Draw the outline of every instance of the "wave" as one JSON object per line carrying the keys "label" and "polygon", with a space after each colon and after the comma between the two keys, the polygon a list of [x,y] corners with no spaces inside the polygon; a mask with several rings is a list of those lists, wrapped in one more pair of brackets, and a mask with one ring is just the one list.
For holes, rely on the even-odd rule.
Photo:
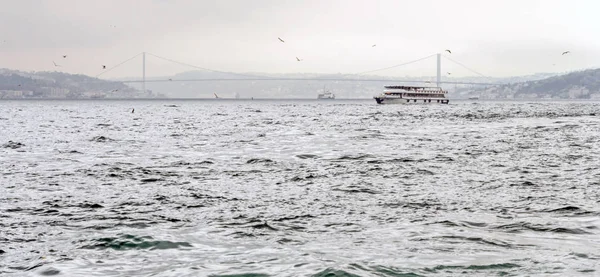
{"label": "wave", "polygon": [[221,274],[213,275],[208,275],[208,277],[270,277],[271,275],[264,274],[258,273],[241,273],[239,274],[233,274],[219,275]]}
{"label": "wave", "polygon": [[369,158],[374,158],[374,156],[369,154],[358,154],[356,155],[344,155],[334,160],[344,161],[342,160],[361,160]]}
{"label": "wave", "polygon": [[272,160],[267,158],[254,158],[247,160],[246,164],[271,164],[276,163]]}
{"label": "wave", "polygon": [[502,263],[500,264],[477,265],[460,266],[446,265],[442,265],[436,266],[432,268],[427,268],[423,270],[432,273],[437,273],[441,271],[445,272],[448,270],[477,270],[475,271],[487,270],[511,269],[519,268],[522,266],[512,263]]}
{"label": "wave", "polygon": [[94,137],[89,141],[98,142],[108,142],[113,141],[115,140],[104,136],[96,136]]}
{"label": "wave", "polygon": [[25,144],[19,142],[15,142],[11,140],[8,141],[8,142],[2,145],[2,149],[3,148],[17,149],[25,146]]}
{"label": "wave", "polygon": [[342,270],[339,270],[331,268],[328,268],[313,275],[311,276],[313,277],[360,277],[360,275],[353,274]]}
{"label": "wave", "polygon": [[174,242],[163,240],[156,240],[150,236],[138,236],[126,234],[123,234],[117,237],[109,237],[92,239],[91,241],[79,241],[85,245],[80,246],[80,248],[85,249],[97,249],[102,250],[106,249],[121,250],[143,250],[141,249],[155,250],[176,249],[184,247],[193,247],[189,242]]}
{"label": "wave", "polygon": [[315,218],[317,217],[309,214],[304,214],[306,215],[300,215],[283,217],[274,219],[272,221],[280,222],[285,221],[295,220],[309,218]]}
{"label": "wave", "polygon": [[301,159],[316,159],[321,158],[317,155],[309,154],[300,154],[295,156],[298,158]]}
{"label": "wave", "polygon": [[513,246],[512,244],[500,240],[492,239],[487,239],[479,237],[475,237],[455,236],[437,236],[439,237],[434,237],[434,239],[439,239],[447,241],[450,241],[454,243],[475,242],[481,244],[482,244],[501,247],[508,248],[512,248]]}
{"label": "wave", "polygon": [[574,234],[578,235],[587,234],[591,234],[591,233],[582,229],[578,228],[570,228],[560,227],[546,226],[539,224],[534,224],[526,222],[519,222],[515,223],[508,224],[495,226],[491,228],[493,229],[511,233],[519,233],[525,231],[546,232],[555,233]]}
{"label": "wave", "polygon": [[565,207],[544,209],[539,212],[543,212],[552,213],[564,214],[579,215],[583,215],[594,214],[594,212],[588,211],[576,206],[563,206]]}
{"label": "wave", "polygon": [[376,194],[380,194],[381,192],[368,188],[360,187],[351,186],[353,187],[339,188],[333,188],[332,191],[339,191],[349,193],[357,193]]}

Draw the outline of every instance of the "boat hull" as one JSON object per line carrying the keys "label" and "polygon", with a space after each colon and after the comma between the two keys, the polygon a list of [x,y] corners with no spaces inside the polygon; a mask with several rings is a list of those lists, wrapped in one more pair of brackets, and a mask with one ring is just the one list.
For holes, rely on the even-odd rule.
{"label": "boat hull", "polygon": [[377,104],[448,104],[450,100],[443,98],[445,99],[412,99],[398,98],[378,97],[374,97],[375,101],[376,99]]}
{"label": "boat hull", "polygon": [[327,93],[318,94],[317,100],[318,99],[335,99],[335,94],[334,94],[330,92],[325,92]]}

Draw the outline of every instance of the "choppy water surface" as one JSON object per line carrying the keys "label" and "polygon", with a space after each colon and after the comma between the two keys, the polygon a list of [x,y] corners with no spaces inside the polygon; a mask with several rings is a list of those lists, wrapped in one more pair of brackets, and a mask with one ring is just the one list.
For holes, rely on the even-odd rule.
{"label": "choppy water surface", "polygon": [[588,102],[454,102],[450,105],[377,105],[372,101],[4,101],[0,102],[0,275],[13,276],[230,276],[505,276],[600,275],[600,103]]}

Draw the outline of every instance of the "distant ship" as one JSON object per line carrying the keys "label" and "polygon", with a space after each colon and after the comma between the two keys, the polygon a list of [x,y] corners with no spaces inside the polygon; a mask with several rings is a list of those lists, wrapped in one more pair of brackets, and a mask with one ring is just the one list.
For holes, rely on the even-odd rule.
{"label": "distant ship", "polygon": [[381,95],[373,97],[378,104],[399,104],[422,103],[432,103],[449,104],[449,99],[445,97],[448,92],[439,87],[426,87],[404,86],[385,86]]}
{"label": "distant ship", "polygon": [[335,99],[335,94],[334,94],[331,92],[325,90],[325,87],[323,90],[323,93],[319,94],[318,95],[317,99]]}
{"label": "distant ship", "polygon": [[469,97],[468,100],[477,100],[480,98],[477,96],[473,97]]}

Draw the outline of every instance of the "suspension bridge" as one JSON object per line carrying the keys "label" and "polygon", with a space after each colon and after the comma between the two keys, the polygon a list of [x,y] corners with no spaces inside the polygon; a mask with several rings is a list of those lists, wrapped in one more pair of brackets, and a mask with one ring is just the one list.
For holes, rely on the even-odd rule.
{"label": "suspension bridge", "polygon": [[[142,91],[146,92],[146,83],[179,82],[213,82],[248,81],[312,81],[335,82],[379,82],[402,83],[412,83],[431,84],[434,82],[439,88],[441,84],[462,85],[476,85],[489,86],[502,84],[497,82],[469,82],[442,80],[442,57],[478,76],[491,80],[491,78],[474,70],[459,62],[439,53],[434,54],[410,61],[394,65],[358,73],[344,74],[342,78],[338,77],[333,78],[329,77],[314,77],[300,78],[278,77],[251,74],[230,72],[212,69],[194,65],[160,56],[147,52],[142,52],[105,70],[96,76],[97,78],[141,56],[142,58],[141,79],[123,80],[119,82],[141,84]],[[175,64],[195,69],[231,76],[226,78],[183,78],[175,79],[171,78],[159,79],[154,78],[150,80],[146,78],[146,57],[151,57]],[[436,57],[436,80],[410,79],[402,79],[384,78],[366,74],[373,74],[373,73],[406,66],[435,57]]]}

